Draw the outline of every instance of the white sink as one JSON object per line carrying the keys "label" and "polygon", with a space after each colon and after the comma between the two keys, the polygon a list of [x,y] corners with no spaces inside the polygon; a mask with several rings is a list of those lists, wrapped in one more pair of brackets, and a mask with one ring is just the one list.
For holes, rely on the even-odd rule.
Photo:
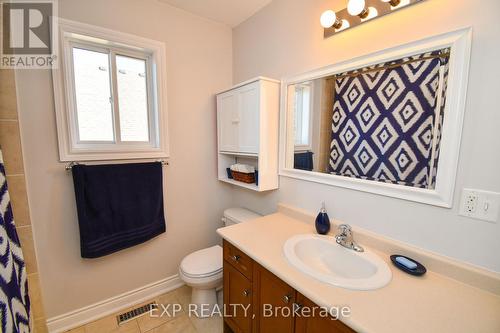
{"label": "white sink", "polygon": [[371,290],[383,287],[391,281],[392,273],[386,262],[369,250],[365,248],[364,252],[358,252],[344,247],[336,243],[334,237],[311,234],[304,234],[295,236],[287,240],[284,245],[284,252],[286,257],[291,264],[300,271],[305,273],[321,281],[336,286],[356,290]]}

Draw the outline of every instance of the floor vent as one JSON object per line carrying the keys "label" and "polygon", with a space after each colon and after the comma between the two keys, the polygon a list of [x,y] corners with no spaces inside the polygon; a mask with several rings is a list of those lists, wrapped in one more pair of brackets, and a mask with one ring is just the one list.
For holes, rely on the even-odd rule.
{"label": "floor vent", "polygon": [[147,313],[152,309],[154,309],[158,308],[158,304],[154,302],[152,302],[136,308],[124,313],[117,316],[118,325],[120,325],[132,320],[143,315]]}

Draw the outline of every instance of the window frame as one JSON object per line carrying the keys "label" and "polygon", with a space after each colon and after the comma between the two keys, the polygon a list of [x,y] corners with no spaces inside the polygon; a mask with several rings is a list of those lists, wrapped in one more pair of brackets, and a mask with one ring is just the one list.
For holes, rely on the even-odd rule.
{"label": "window frame", "polygon": [[[454,31],[412,42],[342,62],[306,73],[282,79],[282,86],[280,118],[280,144],[279,175],[292,178],[371,193],[448,208],[452,207],[465,109],[472,36],[472,28],[467,28]],[[293,127],[293,111],[288,96],[292,94],[291,85],[382,63],[444,48],[451,48],[449,67],[444,120],[440,148],[439,164],[435,189],[425,189],[329,174],[293,169],[294,138]]]}
{"label": "window frame", "polygon": [[[169,154],[168,144],[166,99],[165,56],[165,44],[157,41],[77,22],[57,18],[55,22],[59,30],[59,56],[58,67],[52,70],[59,148],[60,161],[104,160],[158,158],[167,158]],[[77,114],[74,70],[73,63],[73,47],[109,54],[109,74],[112,100],[113,131],[114,141],[94,141],[80,140]],[[146,79],[149,141],[122,141],[120,134],[119,102],[116,57],[120,55],[146,61]]]}
{"label": "window frame", "polygon": [[[295,152],[310,151],[312,150],[312,140],[313,118],[313,91],[312,82],[304,82],[300,84],[302,90],[307,87],[309,90],[309,102],[308,119],[307,138],[308,142],[305,144],[303,143],[299,144],[295,143]],[[303,106],[303,94],[302,92],[301,101]],[[302,112],[303,112],[303,108],[302,109],[301,115],[304,119]],[[303,130],[302,126],[300,130]],[[303,136],[303,133],[300,134]]]}

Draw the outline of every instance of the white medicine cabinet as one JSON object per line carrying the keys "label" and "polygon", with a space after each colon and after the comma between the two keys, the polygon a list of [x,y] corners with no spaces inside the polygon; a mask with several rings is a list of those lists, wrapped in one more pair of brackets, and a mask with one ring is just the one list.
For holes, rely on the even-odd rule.
{"label": "white medicine cabinet", "polygon": [[[280,81],[262,77],[259,77],[242,83],[222,92],[217,95],[218,171],[218,179],[222,181],[257,191],[266,191],[278,188],[278,152]],[[240,163],[254,166],[258,172],[256,183],[250,184],[237,181],[228,176],[227,168],[236,163]]]}

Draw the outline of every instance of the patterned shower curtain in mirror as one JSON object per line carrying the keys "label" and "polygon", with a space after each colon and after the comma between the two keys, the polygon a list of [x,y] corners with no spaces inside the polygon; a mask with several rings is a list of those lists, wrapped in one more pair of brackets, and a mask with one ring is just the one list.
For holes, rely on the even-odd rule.
{"label": "patterned shower curtain in mirror", "polygon": [[16,231],[8,189],[1,149],[0,151],[0,321],[0,331],[7,333],[30,332],[29,322],[30,302],[28,294],[27,272],[18,235]]}
{"label": "patterned shower curtain in mirror", "polygon": [[340,74],[336,76],[329,163],[329,173],[338,175],[429,189],[435,188],[445,103],[448,74],[448,61],[449,49],[443,49],[388,62]]}

